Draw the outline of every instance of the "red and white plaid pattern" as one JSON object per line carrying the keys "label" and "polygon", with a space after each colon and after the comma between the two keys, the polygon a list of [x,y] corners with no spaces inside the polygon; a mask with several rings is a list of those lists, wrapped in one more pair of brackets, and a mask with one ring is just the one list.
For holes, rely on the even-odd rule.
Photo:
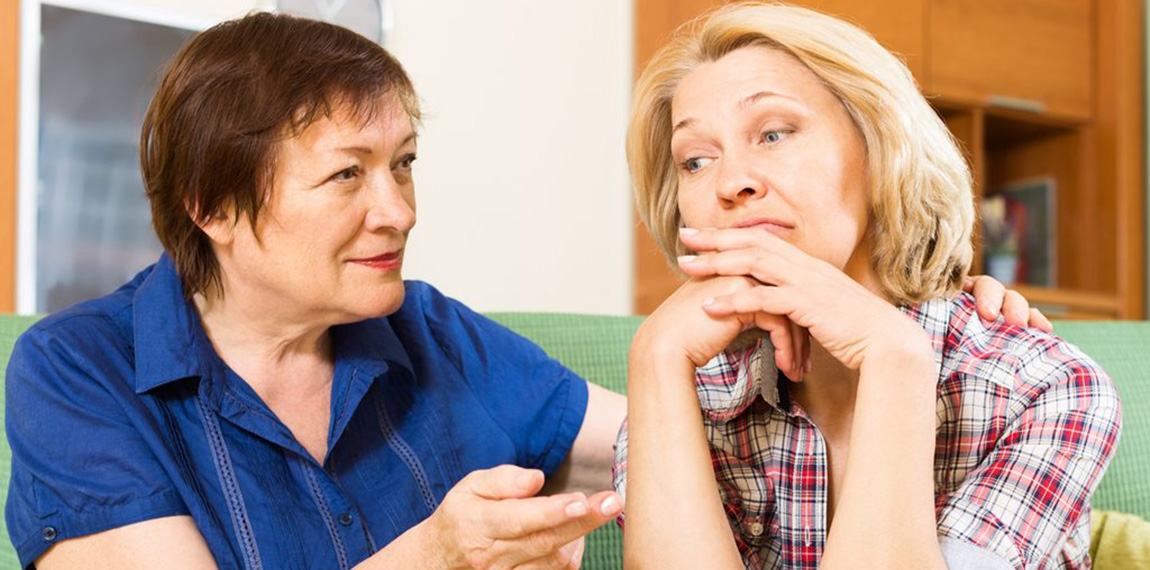
{"label": "red and white plaid pattern", "polygon": [[[938,381],[936,445],[934,464],[938,536],[968,542],[1010,562],[1017,569],[1088,568],[1090,498],[1115,451],[1120,427],[1120,405],[1116,389],[1100,367],[1078,349],[1055,336],[977,318],[973,297],[964,294],[903,309],[931,335],[941,372]],[[721,497],[746,567],[753,568],[817,569],[827,537],[827,455],[823,437],[802,409],[787,397],[785,381],[769,385],[763,382],[757,345],[743,350],[724,352],[696,372],[697,388]],[[623,423],[616,448],[615,487],[625,494],[627,423]]]}

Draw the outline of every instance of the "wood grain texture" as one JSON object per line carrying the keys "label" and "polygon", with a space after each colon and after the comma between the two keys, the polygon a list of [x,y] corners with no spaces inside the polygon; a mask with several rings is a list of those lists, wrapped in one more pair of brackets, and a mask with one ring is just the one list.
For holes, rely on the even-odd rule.
{"label": "wood grain texture", "polygon": [[928,12],[928,34],[930,65],[929,92],[985,105],[995,95],[1042,103],[1048,113],[1076,117],[1090,117],[1092,110],[1093,0],[932,0]]}
{"label": "wood grain texture", "polygon": [[19,2],[15,0],[0,1],[0,313],[10,313],[15,311],[16,265],[17,179],[18,104],[19,22]]}
{"label": "wood grain texture", "polygon": [[1145,294],[1146,281],[1145,248],[1146,219],[1145,200],[1145,106],[1144,3],[1135,1],[1099,1],[1098,6],[1098,69],[1099,103],[1097,110],[1097,127],[1102,136],[1098,148],[1098,163],[1108,165],[1101,172],[1100,188],[1114,188],[1113,196],[1103,193],[1101,197],[1108,199],[1101,206],[1112,212],[1113,234],[1115,238],[1116,289],[1120,305],[1119,316],[1125,319],[1146,319]]}

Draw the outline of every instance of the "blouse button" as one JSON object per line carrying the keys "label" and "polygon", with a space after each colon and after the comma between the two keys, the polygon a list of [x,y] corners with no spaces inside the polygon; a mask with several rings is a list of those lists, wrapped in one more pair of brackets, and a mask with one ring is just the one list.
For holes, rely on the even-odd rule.
{"label": "blouse button", "polygon": [[42,536],[44,540],[50,542],[55,540],[58,535],[58,531],[53,527],[49,526],[43,528],[42,532]]}
{"label": "blouse button", "polygon": [[350,526],[353,521],[352,516],[346,512],[339,515],[338,520],[339,523],[344,526]]}
{"label": "blouse button", "polygon": [[750,531],[753,536],[758,537],[762,535],[764,531],[764,527],[762,523],[756,522],[751,525]]}

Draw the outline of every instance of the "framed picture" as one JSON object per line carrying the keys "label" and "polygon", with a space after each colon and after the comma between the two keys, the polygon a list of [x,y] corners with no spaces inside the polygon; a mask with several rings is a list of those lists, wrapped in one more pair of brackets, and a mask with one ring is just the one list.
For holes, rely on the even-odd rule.
{"label": "framed picture", "polygon": [[1049,287],[1057,287],[1057,236],[1056,183],[1053,177],[1045,176],[1016,181],[994,189],[983,201],[983,228],[985,255],[988,271],[1004,282]]}

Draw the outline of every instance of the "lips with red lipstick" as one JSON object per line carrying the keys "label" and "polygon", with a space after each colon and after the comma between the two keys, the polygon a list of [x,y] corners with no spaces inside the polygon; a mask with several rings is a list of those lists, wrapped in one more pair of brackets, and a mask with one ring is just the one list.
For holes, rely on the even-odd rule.
{"label": "lips with red lipstick", "polygon": [[355,263],[373,269],[384,271],[390,271],[398,269],[401,265],[402,259],[402,249],[368,258],[351,259],[350,263]]}
{"label": "lips with red lipstick", "polygon": [[740,228],[758,228],[778,235],[782,235],[794,229],[794,225],[776,219],[766,218],[751,218],[739,222],[733,227]]}

